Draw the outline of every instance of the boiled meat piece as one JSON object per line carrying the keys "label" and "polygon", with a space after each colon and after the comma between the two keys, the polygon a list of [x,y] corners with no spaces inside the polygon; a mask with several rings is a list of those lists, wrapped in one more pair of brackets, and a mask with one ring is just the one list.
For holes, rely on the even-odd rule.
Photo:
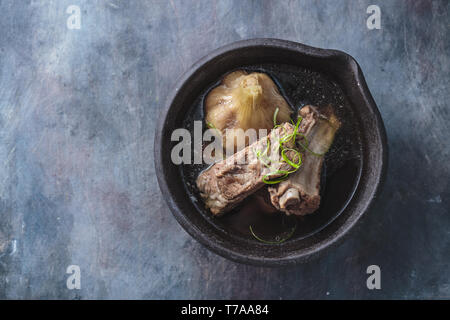
{"label": "boiled meat piece", "polygon": [[309,214],[317,210],[320,204],[320,182],[321,172],[324,160],[323,155],[327,152],[333,141],[340,124],[338,120],[334,114],[331,106],[324,109],[319,113],[318,108],[311,106],[306,106],[299,110],[299,116],[304,117],[298,131],[305,136],[299,135],[297,144],[307,145],[307,149],[299,147],[302,152],[302,164],[299,169],[285,180],[268,188],[272,204],[279,210],[284,212],[288,215],[304,215]]}
{"label": "boiled meat piece", "polygon": [[[196,183],[198,188],[207,208],[215,215],[219,215],[230,210],[248,196],[266,185],[263,181],[263,177],[279,170],[284,170],[288,171],[293,169],[289,164],[282,160],[280,155],[279,142],[280,138],[288,134],[293,133],[294,126],[289,123],[284,124],[272,130],[268,136],[261,138],[249,146],[239,151],[228,158],[216,163],[201,173],[197,179]],[[270,174],[269,181],[281,177],[283,173]],[[264,152],[267,148],[266,156],[262,158],[257,156],[257,151]],[[291,159],[296,156],[294,152],[290,151],[286,155]],[[285,147],[292,148],[295,146],[291,140]]]}

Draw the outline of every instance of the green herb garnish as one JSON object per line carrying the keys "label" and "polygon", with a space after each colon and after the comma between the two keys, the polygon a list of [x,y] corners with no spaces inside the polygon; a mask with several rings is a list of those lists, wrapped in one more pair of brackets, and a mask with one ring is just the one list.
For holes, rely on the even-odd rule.
{"label": "green herb garnish", "polygon": [[[267,174],[262,177],[262,181],[267,184],[275,184],[279,183],[287,178],[289,174],[295,172],[300,166],[302,161],[301,158],[301,154],[297,150],[290,148],[285,148],[284,144],[292,139],[295,143],[296,130],[297,131],[299,126],[302,119],[301,120],[300,116],[295,125],[294,133],[286,134],[278,140],[278,144],[275,151],[278,152],[281,148],[281,155],[284,161],[294,168],[294,170],[287,171],[285,170],[276,170],[271,172]],[[270,148],[270,139],[268,136],[267,141],[267,146],[264,152],[256,151],[254,150],[256,156],[266,167],[271,168],[270,164],[271,160],[268,156]],[[293,151],[297,155],[298,161],[294,162],[286,156],[286,151]],[[274,129],[281,126],[277,124],[277,116],[280,108],[276,108],[275,112],[273,117]],[[270,179],[270,176],[278,176],[282,174],[281,176],[273,180]],[[292,124],[294,122],[291,120]]]}
{"label": "green herb garnish", "polygon": [[273,122],[275,128],[277,125],[277,117],[279,110],[279,108],[277,107],[274,113],[273,118]]}
{"label": "green herb garnish", "polygon": [[[287,163],[292,167],[293,167],[297,170],[301,166],[302,162],[301,154],[296,150],[291,148],[283,148],[281,152],[282,157],[285,161]],[[298,159],[297,163],[292,162],[286,155],[285,152],[287,151],[291,151],[295,153],[297,155]]]}
{"label": "green herb garnish", "polygon": [[[319,154],[314,152],[308,147],[309,143],[305,135],[298,131],[303,118],[299,116],[295,124],[291,118],[290,120],[294,128],[293,132],[289,134],[284,134],[278,141],[277,147],[275,151],[281,150],[281,155],[284,161],[295,169],[289,171],[281,170],[275,170],[263,176],[262,181],[267,184],[276,184],[285,180],[289,174],[296,172],[300,167],[302,163],[302,157],[300,152],[295,149],[286,147],[283,145],[291,141],[295,144],[294,145],[298,143],[304,150],[315,156],[320,157],[327,153]],[[270,168],[271,159],[268,156],[270,148],[270,139],[268,136],[267,141],[267,146],[264,152],[254,150],[256,156],[266,167]],[[277,116],[280,108],[276,108],[273,118],[274,129],[281,127],[281,124],[277,124]],[[298,159],[296,163],[285,154],[288,150],[294,152]],[[278,176],[281,174],[283,175],[274,180],[270,180],[270,176]],[[302,137],[305,142],[305,144],[297,140],[297,136]]]}
{"label": "green herb garnish", "polygon": [[[255,234],[251,225],[250,224],[249,229],[253,237],[257,239],[259,241],[266,244],[280,244],[291,238],[295,231],[297,227],[297,220],[294,221],[296,222],[294,226],[286,237],[279,240],[273,241],[265,240],[261,238]],[[280,236],[276,236],[276,238],[274,239],[276,239]]]}

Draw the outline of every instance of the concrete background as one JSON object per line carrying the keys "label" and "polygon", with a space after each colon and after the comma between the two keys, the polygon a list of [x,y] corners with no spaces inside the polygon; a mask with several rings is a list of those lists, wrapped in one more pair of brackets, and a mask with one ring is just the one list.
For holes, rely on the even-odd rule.
{"label": "concrete background", "polygon": [[[144,298],[148,299],[185,298],[281,299],[388,298],[450,298],[450,198],[449,27],[450,1],[178,1],[80,0],[30,1],[0,0],[0,298],[56,298],[71,299]],[[158,111],[176,78],[198,59],[217,47],[234,41],[254,37],[274,37],[296,41],[319,47],[340,49],[354,56],[360,64],[386,124],[390,151],[388,175],[385,187],[374,207],[345,242],[325,256],[308,264],[280,269],[257,268],[231,262],[208,251],[189,236],[172,217],[157,186],[153,162],[153,140]],[[382,273],[382,290],[369,291],[366,287],[366,267],[372,264],[380,265]],[[81,267],[81,290],[67,290],[65,269],[73,263]],[[366,9],[372,3],[381,7],[381,30],[368,30]],[[68,30],[66,8],[73,4],[81,7],[81,30]]]}

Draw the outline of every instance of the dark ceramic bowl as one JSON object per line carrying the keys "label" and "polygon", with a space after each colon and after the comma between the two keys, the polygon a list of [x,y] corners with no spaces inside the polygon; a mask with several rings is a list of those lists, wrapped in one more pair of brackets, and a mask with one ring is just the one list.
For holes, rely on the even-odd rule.
{"label": "dark ceramic bowl", "polygon": [[[189,234],[211,250],[225,257],[235,261],[257,265],[278,266],[303,262],[337,243],[355,224],[368,209],[378,192],[383,179],[387,163],[387,149],[385,129],[380,114],[370,93],[358,63],[349,55],[339,51],[319,49],[293,42],[275,39],[253,39],[233,43],[218,49],[203,58],[188,70],[179,80],[167,98],[167,102],[162,111],[155,139],[155,164],[158,181],[163,195],[176,219]],[[306,223],[314,226],[310,231],[277,245],[269,245],[241,235],[223,226],[218,218],[210,217],[187,189],[179,166],[173,164],[170,157],[172,148],[171,135],[173,130],[184,126],[186,117],[193,112],[191,108],[203,93],[229,71],[250,66],[261,66],[265,65],[301,68],[322,74],[339,87],[353,114],[353,124],[359,133],[360,149],[357,174],[346,178],[345,173],[331,186],[324,186],[328,190],[322,198],[326,208],[320,213],[310,215],[312,220]],[[343,193],[341,187],[349,178],[355,181],[350,189]],[[337,207],[332,205],[327,207],[326,203],[340,203]]]}

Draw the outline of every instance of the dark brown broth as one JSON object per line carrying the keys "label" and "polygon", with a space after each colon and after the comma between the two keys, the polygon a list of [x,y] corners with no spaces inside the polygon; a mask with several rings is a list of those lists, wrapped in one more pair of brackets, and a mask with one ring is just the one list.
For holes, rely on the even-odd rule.
{"label": "dark brown broth", "polygon": [[[250,225],[258,236],[272,242],[276,237],[288,234],[297,219],[297,228],[292,238],[303,238],[316,233],[336,218],[345,207],[352,196],[360,175],[361,163],[361,137],[355,116],[341,88],[330,78],[320,73],[296,66],[273,64],[244,67],[240,69],[267,73],[275,81],[286,100],[296,112],[300,108],[309,104],[320,107],[326,106],[330,104],[334,107],[335,112],[342,124],[329,151],[325,156],[325,163],[322,173],[321,194],[322,198],[320,208],[314,213],[304,217],[287,218],[283,212],[267,213],[254,197],[250,197],[233,210],[220,217],[214,217],[204,206],[197,189],[195,182],[200,172],[205,169],[208,165],[180,165],[182,176],[189,194],[194,204],[205,217],[218,228],[225,232],[254,239],[249,230]],[[203,102],[208,92],[220,82],[219,78],[218,81],[205,90],[194,103],[184,122],[184,127],[193,133],[193,121],[204,119]]]}

